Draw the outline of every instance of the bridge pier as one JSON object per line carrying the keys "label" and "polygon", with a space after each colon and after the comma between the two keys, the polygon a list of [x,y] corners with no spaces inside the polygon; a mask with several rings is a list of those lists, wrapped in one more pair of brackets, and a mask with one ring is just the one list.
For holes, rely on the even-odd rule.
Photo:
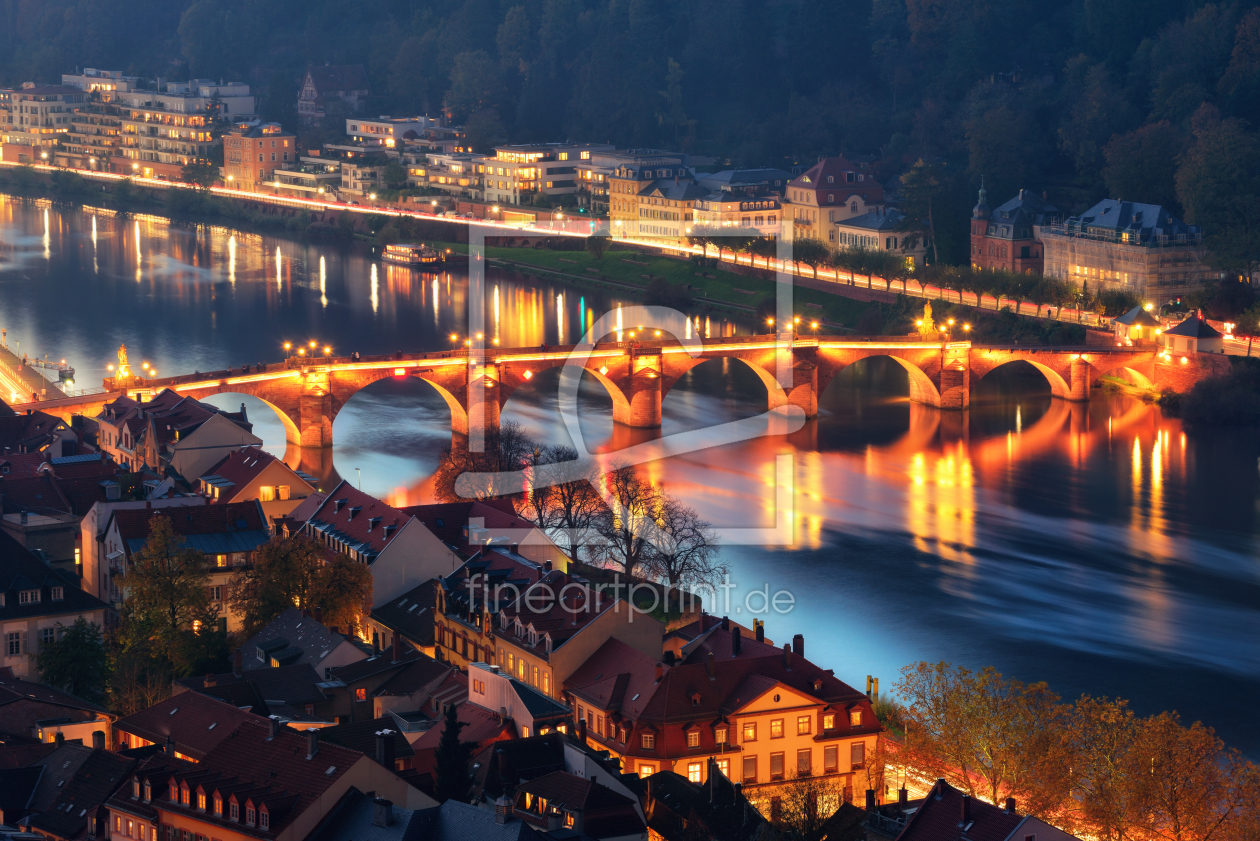
{"label": "bridge pier", "polygon": [[1092,383],[1094,376],[1093,369],[1089,363],[1083,359],[1078,357],[1072,360],[1070,367],[1069,386],[1070,390],[1065,399],[1072,401],[1084,402],[1090,399]]}
{"label": "bridge pier", "polygon": [[628,387],[623,389],[627,402],[615,400],[613,415],[615,422],[634,428],[659,428],[662,424],[662,355],[658,352],[637,354],[630,357],[631,372],[628,381]]}
{"label": "bridge pier", "polygon": [[286,435],[288,442],[303,448],[323,448],[332,446],[332,426],[334,417],[331,394],[325,391],[315,391],[303,394],[298,399],[298,417],[295,427],[286,426]]}

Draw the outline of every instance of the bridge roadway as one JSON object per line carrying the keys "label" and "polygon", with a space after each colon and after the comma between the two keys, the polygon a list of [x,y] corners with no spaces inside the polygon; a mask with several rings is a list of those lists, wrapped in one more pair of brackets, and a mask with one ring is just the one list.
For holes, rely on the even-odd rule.
{"label": "bridge roadway", "polygon": [[[660,427],[662,399],[676,382],[691,369],[712,359],[738,359],[756,373],[766,387],[769,410],[795,405],[809,418],[817,415],[819,397],[839,370],[863,359],[879,356],[892,358],[908,372],[911,401],[945,409],[966,409],[976,383],[998,367],[1022,359],[1044,375],[1054,396],[1071,401],[1087,401],[1093,384],[1103,375],[1115,376],[1141,386],[1184,391],[1200,378],[1228,369],[1228,359],[1211,353],[1171,357],[1143,348],[998,346],[956,342],[927,342],[898,337],[782,336],[766,335],[707,340],[695,356],[675,340],[598,343],[580,364],[603,385],[612,400],[614,420],[631,427]],[[252,395],[272,406],[284,423],[288,442],[301,447],[331,447],[333,420],[353,394],[380,379],[416,376],[433,386],[450,407],[452,433],[467,436],[471,423],[497,428],[502,408],[516,390],[542,372],[565,365],[575,351],[572,345],[532,348],[495,348],[363,357],[292,357],[278,363],[155,379],[104,380],[104,393],[15,405],[18,409],[35,407],[68,419],[71,414],[96,415],[106,403],[124,394],[144,400],[167,388],[197,399],[227,393]],[[786,375],[782,384],[777,377],[781,356]]]}

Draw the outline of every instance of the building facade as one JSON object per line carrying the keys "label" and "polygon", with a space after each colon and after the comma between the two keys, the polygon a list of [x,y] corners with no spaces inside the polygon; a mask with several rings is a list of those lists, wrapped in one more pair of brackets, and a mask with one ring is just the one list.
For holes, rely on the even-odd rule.
{"label": "building facade", "polygon": [[908,267],[912,269],[923,267],[929,243],[926,233],[906,229],[905,214],[891,208],[883,208],[879,211],[848,218],[835,225],[836,247],[840,250],[869,249],[893,252],[903,259]]}
{"label": "building facade", "polygon": [[346,109],[352,113],[358,111],[371,92],[363,65],[336,65],[326,64],[322,66],[313,65],[308,67],[299,91],[297,109],[299,119],[303,126],[312,126],[323,120],[330,105]]}
{"label": "building facade", "polygon": [[834,248],[838,247],[837,224],[847,219],[873,212],[880,213],[887,209],[883,187],[859,166],[842,157],[832,157],[823,159],[790,182],[784,194],[783,234],[791,239],[812,239],[821,241]]}
{"label": "building facade", "polygon": [[52,163],[55,149],[72,129],[72,119],[75,111],[84,102],[85,94],[77,88],[57,85],[36,85],[28,84],[11,92],[8,97],[9,120],[0,139],[3,144],[3,160],[31,164]]}
{"label": "building facade", "polygon": [[287,169],[297,161],[296,134],[285,131],[279,123],[239,123],[223,137],[224,163],[222,170],[223,180],[228,186],[251,192],[261,192],[264,188],[272,191],[278,190],[276,172]]}
{"label": "building facade", "polygon": [[731,228],[754,229],[764,236],[775,236],[779,233],[782,208],[779,196],[773,193],[751,194],[742,192],[716,191],[694,201],[693,225],[711,228]]}
{"label": "building facade", "polygon": [[1107,289],[1123,290],[1158,307],[1221,280],[1223,274],[1207,265],[1201,229],[1178,220],[1160,206],[1106,199],[1079,215],[1042,229],[1046,276],[1074,282],[1095,292]]}
{"label": "building facade", "polygon": [[[692,215],[693,207],[653,202],[644,202],[640,199],[660,182],[694,184],[694,177],[686,154],[650,149],[632,149],[609,155],[607,161],[613,169],[609,179],[609,217],[611,234],[616,237],[636,237],[653,229],[666,227],[686,230],[688,220],[681,217]],[[710,191],[698,188],[690,198],[691,203]],[[651,207],[652,215],[645,217],[642,212]],[[647,225],[649,230],[641,231],[641,222]],[[671,201],[683,201],[678,197]],[[671,218],[662,218],[668,213]]]}
{"label": "building facade", "polygon": [[255,101],[247,85],[239,83],[218,84],[205,80],[194,80],[186,83],[168,83],[165,91],[141,90],[117,91],[114,100],[118,103],[121,119],[120,161],[113,166],[113,170],[122,174],[175,180],[179,178],[183,167],[192,163],[209,161],[212,148],[219,143],[212,131],[214,122],[220,119],[235,120],[252,116]]}
{"label": "building facade", "polygon": [[1022,188],[1018,195],[992,211],[986,203],[987,191],[981,186],[977,205],[973,209],[970,227],[972,268],[997,269],[1019,273],[1044,273],[1044,245],[1042,241],[1042,230],[1045,226],[1060,223],[1063,217],[1058,209],[1047,202],[1044,194],[1040,197]]}

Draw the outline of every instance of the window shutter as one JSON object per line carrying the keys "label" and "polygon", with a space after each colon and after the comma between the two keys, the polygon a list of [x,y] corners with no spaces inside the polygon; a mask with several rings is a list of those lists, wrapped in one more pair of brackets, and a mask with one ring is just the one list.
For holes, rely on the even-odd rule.
{"label": "window shutter", "polygon": [[21,650],[23,654],[28,654],[32,653],[28,646],[28,632],[22,630],[21,635]]}

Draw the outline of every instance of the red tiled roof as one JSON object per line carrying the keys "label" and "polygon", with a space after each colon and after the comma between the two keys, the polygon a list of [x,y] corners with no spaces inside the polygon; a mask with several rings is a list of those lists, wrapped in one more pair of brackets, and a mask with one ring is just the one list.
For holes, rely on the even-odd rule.
{"label": "red tiled roof", "polygon": [[24,745],[6,745],[0,746],[0,770],[6,770],[24,767],[43,757],[57,749],[56,745],[52,743],[36,743]]}
{"label": "red tiled roof", "polygon": [[624,806],[633,810],[633,802],[624,796],[604,786],[565,771],[554,771],[517,785],[517,791],[532,794],[546,799],[548,803],[567,810],[603,809]]}
{"label": "red tiled roof", "polygon": [[[796,178],[787,186],[791,189],[830,192],[836,195],[838,203],[842,203],[852,195],[859,195],[867,202],[881,202],[885,199],[882,185],[863,172],[863,180],[850,183],[846,181],[846,172],[860,173],[859,168],[843,157],[828,157],[819,162]],[[834,179],[831,183],[826,182],[829,175]]]}
{"label": "red tiled roof", "polygon": [[[347,543],[368,544],[376,554],[383,550],[412,517],[355,488],[343,480],[327,496],[308,520],[309,525],[324,523],[334,528]],[[394,527],[386,537],[386,526]],[[372,522],[376,518],[380,518],[379,522]]]}
{"label": "red tiled roof", "polygon": [[205,757],[243,723],[252,722],[264,728],[268,727],[267,719],[197,692],[183,692],[118,721],[115,726],[119,731],[137,736],[160,746],[165,745],[168,737],[172,738],[178,751],[197,760]]}
{"label": "red tiled roof", "polygon": [[[248,447],[233,452],[205,472],[205,476],[217,476],[224,480],[234,483],[238,488],[242,488],[253,480],[273,463],[279,461],[274,455],[255,447]],[[282,462],[280,463],[292,474],[295,480],[306,483]]]}
{"label": "red tiled roof", "polygon": [[66,479],[45,474],[38,477],[15,479],[0,479],[0,491],[6,511],[25,510],[37,513],[63,512],[77,516],[85,515],[95,503],[106,501],[106,490],[102,483],[105,477],[93,477]]}
{"label": "red tiled roof", "polygon": [[471,518],[483,518],[486,530],[521,529],[527,530],[534,528],[533,524],[517,516],[507,500],[476,500],[411,506],[399,510],[419,520],[446,545],[455,547],[467,555],[479,550],[481,546],[469,546],[465,532]]}
{"label": "red tiled roof", "polygon": [[[509,640],[519,647],[536,650],[540,656],[546,657],[545,633],[551,636],[553,652],[610,609],[629,610],[629,604],[611,598],[607,598],[574,581],[569,575],[559,571],[551,571],[523,592],[514,604],[506,606],[499,617],[507,616],[506,629],[500,624],[495,636]],[[538,642],[531,646],[527,629],[532,625],[536,631]],[[523,633],[517,634],[514,620],[519,617],[523,627]]]}
{"label": "red tiled roof", "polygon": [[962,824],[963,793],[939,779],[898,837],[898,841],[996,841],[1004,841],[1023,819],[1020,815],[975,798],[969,798],[969,824]]}
{"label": "red tiled roof", "polygon": [[[514,728],[510,721],[501,722],[498,714],[476,704],[467,701],[457,704],[457,719],[467,725],[460,730],[460,742],[476,744],[478,751],[489,743],[504,738],[514,738]],[[440,742],[446,723],[445,715],[440,715],[436,724],[422,735],[413,745],[416,755],[415,769],[422,774],[433,771],[434,754]]]}

